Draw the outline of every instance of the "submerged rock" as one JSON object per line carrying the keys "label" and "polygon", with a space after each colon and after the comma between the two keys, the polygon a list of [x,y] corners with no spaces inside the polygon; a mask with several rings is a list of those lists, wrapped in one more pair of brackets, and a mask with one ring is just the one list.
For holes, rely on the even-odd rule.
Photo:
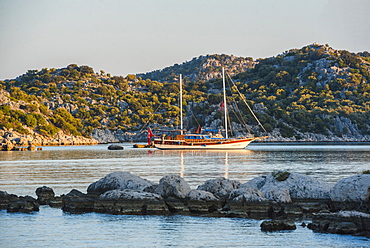
{"label": "submerged rock", "polygon": [[293,221],[283,220],[269,220],[267,221],[263,221],[260,226],[262,231],[273,231],[290,230],[295,230],[296,228],[296,226]]}
{"label": "submerged rock", "polygon": [[108,150],[124,150],[124,147],[119,145],[109,145],[108,148]]}
{"label": "submerged rock", "polygon": [[320,232],[325,232],[337,234],[344,234],[359,235],[363,236],[370,237],[370,214],[354,211],[341,211],[336,213],[320,213],[313,216],[312,222],[307,227],[311,229]]}

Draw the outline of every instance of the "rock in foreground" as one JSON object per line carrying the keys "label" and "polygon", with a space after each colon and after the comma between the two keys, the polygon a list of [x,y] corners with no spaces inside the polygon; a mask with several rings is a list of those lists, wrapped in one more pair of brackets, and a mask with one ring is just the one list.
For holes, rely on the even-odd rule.
{"label": "rock in foreground", "polygon": [[[284,171],[279,171],[270,174],[253,179],[246,183],[241,185],[240,187],[246,187],[257,188],[262,192],[269,196],[270,200],[277,200],[281,202],[291,202],[288,196],[282,189],[288,190],[290,198],[293,200],[305,200],[314,199],[329,200],[330,198],[329,192],[331,187],[329,184],[314,178],[304,175],[296,173],[291,173]],[[280,198],[279,193],[287,196]]]}
{"label": "rock in foreground", "polygon": [[[158,184],[131,174],[127,172],[114,172],[91,184],[87,190],[87,195],[74,189],[63,198],[63,210],[71,213],[92,212],[119,214],[184,214],[226,217],[237,217],[261,219],[273,219],[273,221],[264,223],[262,228],[267,231],[274,230],[292,230],[296,227],[290,223],[278,221],[282,219],[286,220],[300,218],[323,219],[327,222],[312,222],[312,228],[319,231],[341,230],[334,233],[366,233],[370,229],[364,217],[351,216],[347,221],[341,221],[340,225],[335,224],[337,219],[330,215],[322,215],[330,212],[343,210],[348,207],[343,200],[348,198],[339,198],[334,203],[330,198],[330,186],[323,182],[298,173],[279,172],[256,178],[244,184],[231,180],[223,178],[212,179],[207,181],[196,189],[191,189],[186,181],[178,175],[168,175],[163,177]],[[365,214],[369,211],[367,198],[356,197],[353,202],[354,206],[364,206]],[[350,180],[356,181],[358,177],[354,177]],[[364,224],[360,227],[360,218]],[[349,224],[352,217],[355,221]],[[362,195],[369,191],[363,190]]]}
{"label": "rock in foreground", "polygon": [[19,196],[12,194],[8,194],[8,193],[4,191],[0,191],[0,210],[6,209],[8,213],[9,212],[17,212],[30,213],[35,211],[39,211],[39,204],[36,199],[30,196]]}
{"label": "rock in foreground", "polygon": [[154,185],[154,183],[140,177],[133,175],[128,172],[113,172],[96,182],[91,184],[86,191],[90,194],[97,194],[99,195],[106,192],[110,190],[121,189],[144,190],[145,188],[150,187]]}
{"label": "rock in foreground", "polygon": [[350,210],[355,209],[359,211],[370,213],[370,174],[360,174],[351,177],[340,180],[330,191],[330,198],[333,203],[333,207],[336,211],[345,210]]}
{"label": "rock in foreground", "polygon": [[308,226],[310,229],[321,232],[326,232],[336,234],[345,234],[358,235],[365,236],[370,238],[370,214],[354,211],[342,211],[335,213],[325,213],[317,214],[313,216],[312,221]]}

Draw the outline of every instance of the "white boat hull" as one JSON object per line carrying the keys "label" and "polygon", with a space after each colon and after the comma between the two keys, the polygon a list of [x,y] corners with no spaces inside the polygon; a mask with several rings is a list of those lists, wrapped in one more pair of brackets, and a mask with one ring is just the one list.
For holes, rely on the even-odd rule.
{"label": "white boat hull", "polygon": [[244,140],[238,140],[231,142],[220,143],[214,144],[204,144],[200,145],[194,144],[193,145],[189,144],[163,144],[157,143],[156,142],[155,147],[162,150],[228,150],[245,149],[251,142],[255,140],[256,139],[248,139]]}

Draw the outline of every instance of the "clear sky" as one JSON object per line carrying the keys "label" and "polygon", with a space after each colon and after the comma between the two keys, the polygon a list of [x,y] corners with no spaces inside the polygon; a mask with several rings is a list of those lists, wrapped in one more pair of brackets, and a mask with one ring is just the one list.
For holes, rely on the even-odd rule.
{"label": "clear sky", "polygon": [[229,54],[257,59],[274,56],[292,48],[300,48],[311,43],[329,44],[332,48],[347,50],[353,52],[370,51],[370,0],[149,0],[0,0],[0,80],[15,78],[30,69],[55,68],[62,68],[72,63],[91,66],[97,72],[102,70],[113,75],[123,75],[140,73],[158,69],[188,61],[201,55],[214,54]]}

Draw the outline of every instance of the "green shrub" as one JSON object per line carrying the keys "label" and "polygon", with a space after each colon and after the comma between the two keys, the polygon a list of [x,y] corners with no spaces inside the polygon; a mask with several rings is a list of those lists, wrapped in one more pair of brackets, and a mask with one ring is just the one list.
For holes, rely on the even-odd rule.
{"label": "green shrub", "polygon": [[277,181],[284,181],[288,179],[291,173],[290,173],[286,171],[276,171],[278,172],[273,172],[272,175]]}
{"label": "green shrub", "polygon": [[37,129],[37,131],[44,135],[48,136],[52,136],[59,132],[59,128],[58,128],[51,124],[47,124],[45,125],[39,126]]}

